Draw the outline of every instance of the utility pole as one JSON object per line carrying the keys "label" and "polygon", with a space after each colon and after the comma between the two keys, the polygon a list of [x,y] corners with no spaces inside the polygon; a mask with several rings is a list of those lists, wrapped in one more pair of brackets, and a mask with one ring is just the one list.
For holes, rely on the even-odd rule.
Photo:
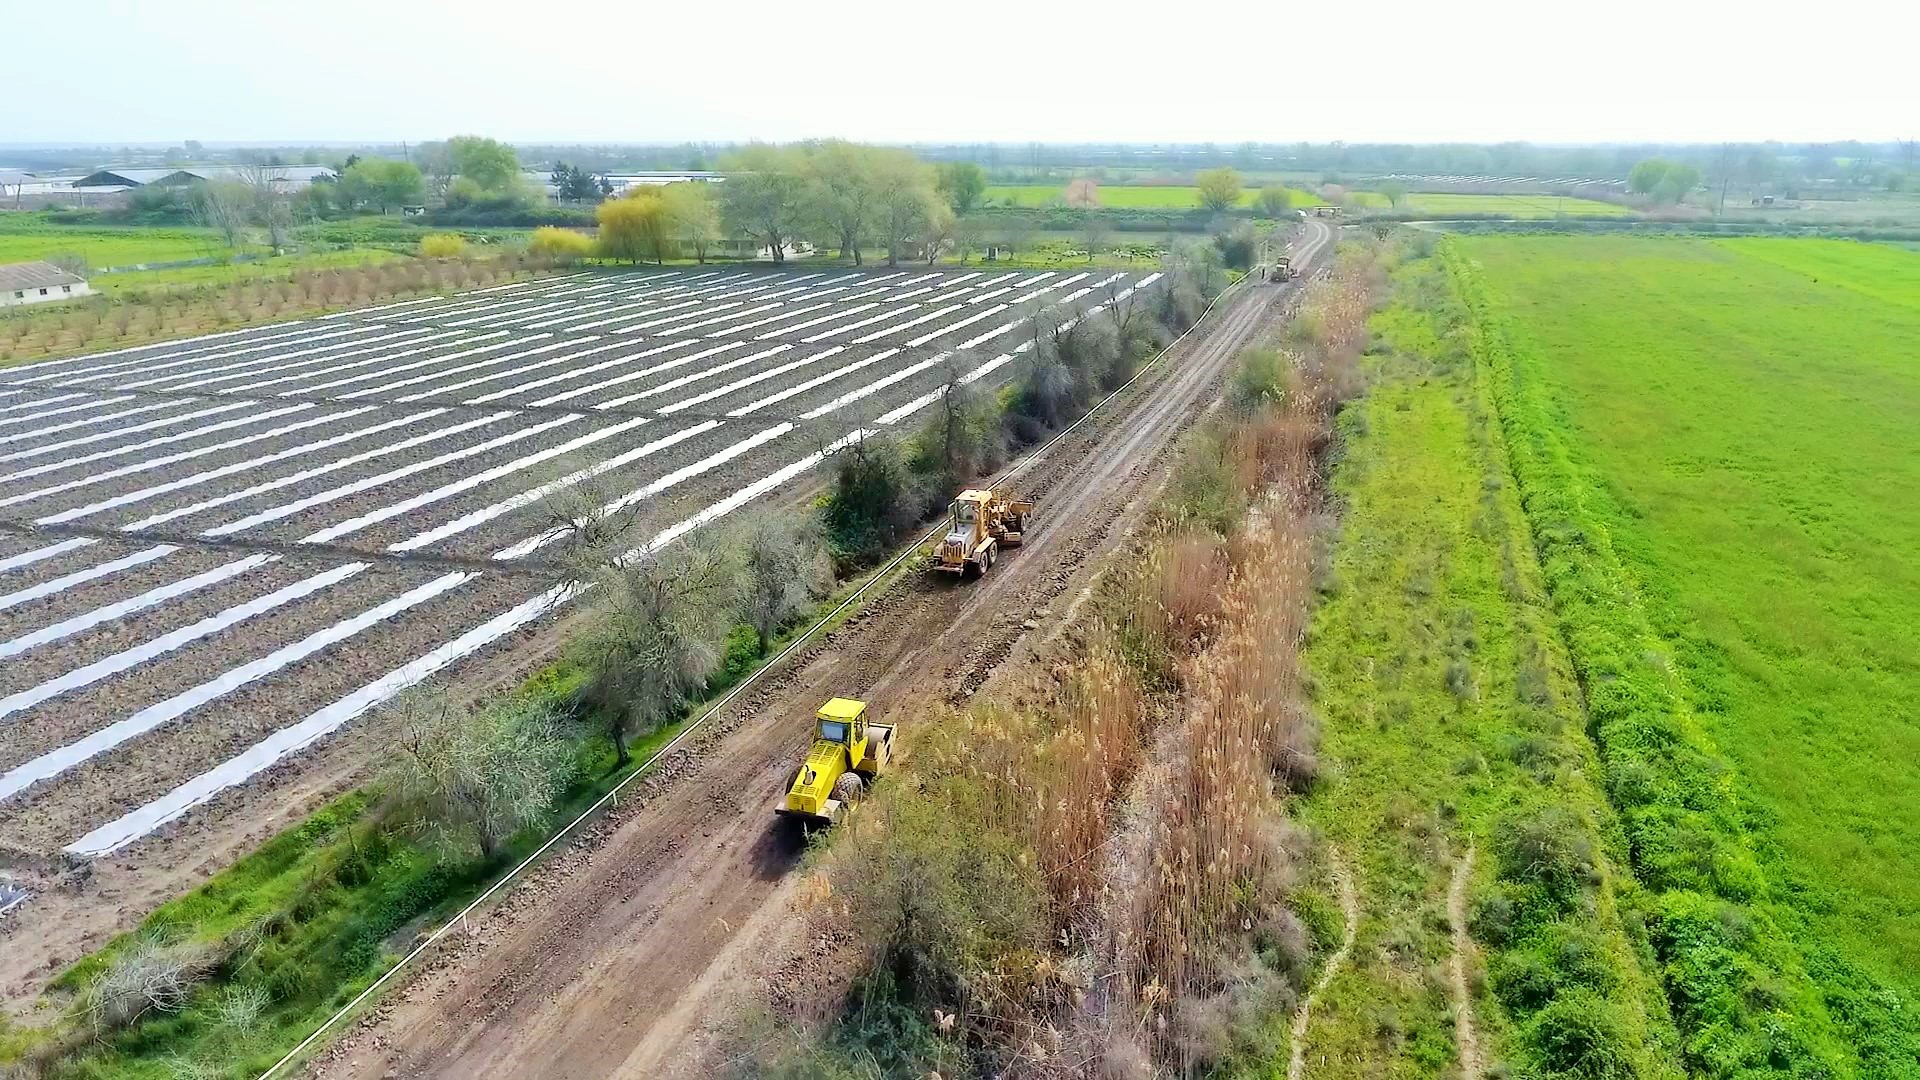
{"label": "utility pole", "polygon": [[1723,217],[1727,191],[1730,180],[1730,168],[1728,163],[1731,150],[1731,143],[1723,143],[1722,152],[1719,166],[1722,176],[1722,181],[1718,207],[1716,211],[1716,218]]}

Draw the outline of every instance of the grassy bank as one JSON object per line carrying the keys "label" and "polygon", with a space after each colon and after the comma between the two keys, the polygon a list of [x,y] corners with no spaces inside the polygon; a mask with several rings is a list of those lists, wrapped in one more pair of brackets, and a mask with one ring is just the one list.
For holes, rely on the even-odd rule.
{"label": "grassy bank", "polygon": [[1367,361],[1368,395],[1342,415],[1333,486],[1341,522],[1305,659],[1315,686],[1326,778],[1298,814],[1326,837],[1347,863],[1361,910],[1352,962],[1331,983],[1307,1031],[1308,1077],[1434,1076],[1457,1059],[1448,891],[1454,873],[1471,873],[1467,897],[1475,953],[1464,958],[1482,1063],[1525,1076],[1678,1076],[1676,1039],[1638,921],[1624,841],[1602,792],[1599,765],[1583,731],[1581,697],[1553,620],[1491,403],[1467,351],[1465,317],[1435,259],[1411,262],[1396,275],[1394,304],[1374,319],[1375,346]]}
{"label": "grassy bank", "polygon": [[1707,1076],[1914,1076],[1920,1069],[1920,1029],[1913,1010],[1920,780],[1914,716],[1918,580],[1900,554],[1920,547],[1920,519],[1898,498],[1920,466],[1910,434],[1920,392],[1909,363],[1920,329],[1911,306],[1876,294],[1897,286],[1908,255],[1891,248],[1808,242],[1544,238],[1447,240],[1449,273],[1472,311],[1472,355],[1490,384],[1561,634],[1567,640],[1637,875],[1648,891],[1648,929],[1691,1070]]}

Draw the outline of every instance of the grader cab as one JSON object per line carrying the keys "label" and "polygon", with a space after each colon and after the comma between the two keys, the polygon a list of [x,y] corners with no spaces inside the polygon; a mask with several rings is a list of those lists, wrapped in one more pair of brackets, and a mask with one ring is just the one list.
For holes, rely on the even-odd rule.
{"label": "grader cab", "polygon": [[934,544],[928,558],[929,568],[967,578],[977,578],[993,565],[1001,548],[1018,546],[1023,542],[1028,516],[1035,507],[1032,501],[1004,495],[989,489],[969,489],[960,493],[949,508],[947,533]]}

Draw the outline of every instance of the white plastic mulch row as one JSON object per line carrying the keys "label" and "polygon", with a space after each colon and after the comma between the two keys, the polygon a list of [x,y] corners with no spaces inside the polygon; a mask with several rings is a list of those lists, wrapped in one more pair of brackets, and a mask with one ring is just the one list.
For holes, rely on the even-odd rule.
{"label": "white plastic mulch row", "polygon": [[[25,762],[0,776],[0,799],[4,799],[33,784],[51,777],[254,682],[461,585],[475,575],[470,572],[455,572],[430,581],[347,619],[334,624],[146,708],[80,740]],[[363,568],[364,564],[354,564],[330,572],[342,578]]]}
{"label": "white plastic mulch row", "polygon": [[[61,492],[80,488],[198,458],[349,418],[379,408],[371,405],[363,408],[312,416],[262,431],[156,457],[141,459],[97,473],[0,498],[0,507],[15,505]],[[224,430],[311,410],[315,406],[303,404],[269,411],[250,417],[206,426],[189,433],[150,440],[141,444],[23,470],[0,479],[4,481],[30,477]]]}
{"label": "white plastic mulch row", "polygon": [[[47,525],[64,523],[200,485],[232,475],[255,470],[280,461],[304,457],[349,442],[355,441],[402,426],[422,422],[447,411],[441,408],[393,417],[372,425],[189,475],[176,480],[133,490],[92,503],[35,519],[36,524]],[[339,420],[373,410],[369,407],[335,415],[332,419]]]}

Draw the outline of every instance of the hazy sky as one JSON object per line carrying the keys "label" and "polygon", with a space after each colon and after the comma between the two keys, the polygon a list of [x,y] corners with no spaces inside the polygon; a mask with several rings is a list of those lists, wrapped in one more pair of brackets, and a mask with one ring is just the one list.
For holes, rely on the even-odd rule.
{"label": "hazy sky", "polygon": [[415,140],[473,131],[517,141],[638,142],[834,136],[883,141],[1685,141],[1909,138],[1920,134],[1920,2],[1832,0],[1821,4],[1684,0],[1306,3],[1050,2],[673,2],[421,4],[402,0],[86,0],[11,0],[1,21],[0,143]]}

